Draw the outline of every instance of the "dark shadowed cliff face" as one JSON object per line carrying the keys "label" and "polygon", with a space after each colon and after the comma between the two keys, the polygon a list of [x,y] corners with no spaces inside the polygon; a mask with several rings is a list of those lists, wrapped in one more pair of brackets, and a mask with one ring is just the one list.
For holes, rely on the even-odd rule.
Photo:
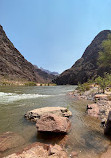
{"label": "dark shadowed cliff face", "polygon": [[42,82],[48,82],[52,80],[54,76],[46,75],[46,74],[44,71],[43,73],[38,70],[36,70],[34,66],[23,57],[19,51],[18,51],[7,37],[1,25],[0,26],[0,77],[10,80],[20,80],[25,81],[25,80],[29,81]]}
{"label": "dark shadowed cliff face", "polygon": [[54,80],[54,82],[60,85],[71,84],[77,84],[78,82],[82,83],[87,81],[89,79],[98,75],[102,76],[105,70],[109,72],[111,70],[107,70],[104,68],[99,68],[97,64],[98,54],[98,52],[102,50],[101,43],[102,45],[103,40],[106,40],[108,36],[109,32],[110,34],[111,32],[110,30],[105,30],[101,32],[94,38],[94,39],[91,44],[87,47],[84,53],[80,59],[76,61],[74,65],[69,69],[65,71],[58,77]]}

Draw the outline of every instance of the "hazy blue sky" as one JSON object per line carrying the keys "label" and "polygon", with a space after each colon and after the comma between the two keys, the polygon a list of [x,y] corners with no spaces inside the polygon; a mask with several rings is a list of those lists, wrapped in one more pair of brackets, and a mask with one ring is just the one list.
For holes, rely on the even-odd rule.
{"label": "hazy blue sky", "polygon": [[111,0],[0,0],[0,23],[3,27],[7,35],[16,47],[26,59],[32,63],[52,71],[58,71],[59,73],[72,66],[76,60],[80,58],[86,48],[97,34],[102,30],[111,29]]}

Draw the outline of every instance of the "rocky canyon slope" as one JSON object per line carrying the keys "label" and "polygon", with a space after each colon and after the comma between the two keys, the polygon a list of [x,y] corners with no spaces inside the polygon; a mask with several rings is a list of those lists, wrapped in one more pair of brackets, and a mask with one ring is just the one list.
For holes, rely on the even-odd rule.
{"label": "rocky canyon slope", "polygon": [[21,53],[14,47],[13,43],[9,40],[4,31],[2,26],[0,24],[0,79],[14,80],[25,81],[32,81],[40,83],[46,83],[51,81],[55,76],[47,73],[38,68],[35,68],[31,63],[27,61]]}
{"label": "rocky canyon slope", "polygon": [[89,79],[93,77],[95,77],[99,75],[102,76],[105,71],[108,72],[110,72],[111,70],[107,69],[102,67],[102,68],[98,66],[97,62],[99,53],[98,52],[102,50],[102,45],[101,47],[102,42],[108,38],[108,34],[111,34],[111,31],[109,30],[105,30],[101,32],[94,38],[94,39],[89,46],[88,46],[80,59],[76,61],[74,65],[69,69],[64,71],[61,75],[57,77],[54,81],[56,84],[61,85],[72,84],[70,85],[78,84],[78,82],[83,83],[87,81]]}

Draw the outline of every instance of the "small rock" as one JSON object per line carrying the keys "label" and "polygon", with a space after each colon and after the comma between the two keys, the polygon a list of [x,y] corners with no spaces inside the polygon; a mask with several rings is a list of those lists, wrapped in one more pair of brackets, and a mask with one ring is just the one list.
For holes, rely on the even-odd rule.
{"label": "small rock", "polygon": [[98,110],[100,111],[100,113],[104,114],[105,112],[105,110],[103,109]]}
{"label": "small rock", "polygon": [[98,104],[91,104],[87,105],[87,111],[88,115],[93,116],[99,118],[99,108]]}
{"label": "small rock", "polygon": [[105,127],[106,122],[106,118],[102,118],[104,119],[101,119],[101,127]]}
{"label": "small rock", "polygon": [[78,155],[78,153],[74,151],[72,153],[71,151],[70,157],[72,158],[76,158]]}
{"label": "small rock", "polygon": [[[56,145],[52,146],[51,144],[49,148],[49,156],[52,155],[52,158],[53,158],[54,156],[58,156],[62,158],[66,158],[67,156],[66,152],[62,149],[62,147],[56,144]],[[56,157],[55,157],[56,158]]]}

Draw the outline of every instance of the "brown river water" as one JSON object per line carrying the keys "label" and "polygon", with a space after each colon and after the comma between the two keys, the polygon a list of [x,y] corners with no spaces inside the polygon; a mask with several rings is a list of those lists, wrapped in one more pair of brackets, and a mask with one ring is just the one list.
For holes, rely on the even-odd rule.
{"label": "brown river water", "polygon": [[[107,148],[108,144],[110,143],[108,139],[103,135],[103,130],[100,126],[100,121],[89,116],[85,113],[86,105],[91,102],[89,101],[81,100],[77,100],[73,97],[67,94],[69,93],[69,92],[74,90],[77,86],[61,86],[27,87],[20,87],[14,86],[16,87],[0,87],[0,134],[5,133],[3,132],[11,131],[19,134],[25,139],[25,143],[24,145],[20,145],[20,147],[14,148],[5,152],[4,155],[19,151],[21,149],[34,142],[52,143],[53,144],[55,143],[62,144],[66,143],[65,147],[68,153],[72,151],[77,151],[79,154],[79,158],[99,158],[100,154],[104,152]],[[68,106],[70,111],[72,112],[71,122],[72,124],[70,133],[66,136],[65,137],[60,135],[42,135],[38,134],[34,123],[31,122],[24,119],[24,114],[28,111],[36,108],[45,107],[52,107],[54,106],[59,106],[66,107]]]}

